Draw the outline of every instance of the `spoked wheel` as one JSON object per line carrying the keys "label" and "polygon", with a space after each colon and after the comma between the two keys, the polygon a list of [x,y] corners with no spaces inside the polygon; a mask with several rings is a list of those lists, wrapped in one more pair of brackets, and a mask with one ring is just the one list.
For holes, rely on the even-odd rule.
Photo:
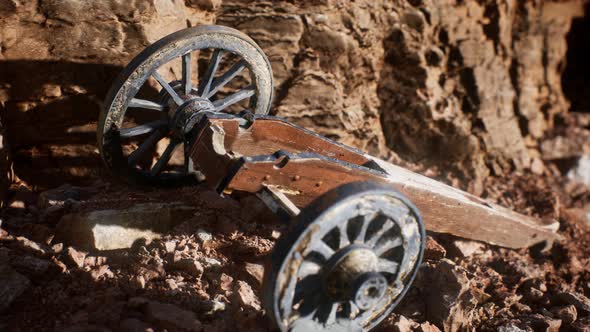
{"label": "spoked wheel", "polygon": [[98,124],[98,145],[103,160],[110,169],[132,181],[157,185],[170,185],[185,184],[195,178],[190,173],[189,158],[186,157],[189,133],[204,113],[248,110],[256,114],[267,114],[270,109],[273,91],[272,70],[268,59],[252,39],[237,30],[220,26],[199,26],[174,33],[154,43],[134,58],[117,79],[108,94]]}
{"label": "spoked wheel", "polygon": [[297,216],[295,229],[277,242],[273,253],[272,266],[265,277],[265,302],[268,313],[272,316],[282,331],[350,331],[367,330],[375,326],[390,313],[404,295],[412,282],[422,258],[425,235],[421,218],[416,208],[400,194],[388,187],[367,183],[352,183],[340,187],[320,197]]}

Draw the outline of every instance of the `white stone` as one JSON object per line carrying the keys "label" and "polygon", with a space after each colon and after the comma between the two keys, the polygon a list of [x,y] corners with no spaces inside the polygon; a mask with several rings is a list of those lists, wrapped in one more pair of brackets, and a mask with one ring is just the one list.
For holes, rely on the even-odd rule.
{"label": "white stone", "polygon": [[57,227],[56,234],[56,241],[65,243],[86,249],[109,250],[130,248],[136,241],[143,240],[149,243],[174,227],[192,216],[196,208],[178,203],[145,203],[136,205],[130,208],[121,210],[100,210],[83,213],[70,214],[62,217]]}
{"label": "white stone", "polygon": [[575,166],[567,173],[567,176],[570,180],[582,183],[586,185],[590,186],[590,155],[583,155],[577,162]]}

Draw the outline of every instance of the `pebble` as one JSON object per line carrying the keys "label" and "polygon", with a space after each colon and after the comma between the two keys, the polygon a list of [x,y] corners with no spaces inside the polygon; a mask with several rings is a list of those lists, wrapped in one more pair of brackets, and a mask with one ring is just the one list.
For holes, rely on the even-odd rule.
{"label": "pebble", "polygon": [[81,269],[84,265],[85,260],[86,256],[86,253],[84,252],[79,251],[72,247],[68,247],[65,252],[65,256],[64,259],[65,263],[71,266],[75,266]]}
{"label": "pebble", "polygon": [[261,310],[261,305],[260,301],[254,292],[249,284],[241,280],[237,280],[236,286],[235,293],[239,302],[242,306],[251,308],[255,310]]}
{"label": "pebble", "polygon": [[567,325],[572,324],[575,320],[576,322],[577,316],[578,316],[577,311],[574,305],[567,305],[569,306],[557,307],[551,308],[551,312],[556,316],[562,320],[565,325]]}
{"label": "pebble", "polygon": [[439,260],[445,257],[447,253],[445,248],[441,245],[435,240],[431,236],[427,236],[426,242],[425,246],[424,257],[427,260]]}
{"label": "pebble", "polygon": [[203,257],[201,260],[201,262],[203,262],[207,268],[221,267],[222,263],[218,260],[213,258],[207,257]]}
{"label": "pebble", "polygon": [[575,292],[563,292],[557,296],[564,302],[572,305],[576,307],[576,309],[590,313],[590,299],[583,295],[579,293]]}
{"label": "pebble", "polygon": [[173,269],[178,270],[185,272],[190,275],[198,279],[203,275],[204,269],[201,263],[193,259],[188,258],[186,259],[181,259],[173,264]]}
{"label": "pebble", "polygon": [[259,288],[262,284],[263,279],[264,275],[264,267],[260,264],[246,262],[244,265],[244,269],[247,274],[253,278],[256,282]]}
{"label": "pebble", "polygon": [[176,248],[176,242],[174,241],[168,241],[164,243],[165,248],[167,253],[174,253],[174,252]]}
{"label": "pebble", "polygon": [[196,235],[196,236],[198,240],[201,244],[205,242],[206,241],[212,241],[213,237],[212,234],[202,229],[198,229]]}

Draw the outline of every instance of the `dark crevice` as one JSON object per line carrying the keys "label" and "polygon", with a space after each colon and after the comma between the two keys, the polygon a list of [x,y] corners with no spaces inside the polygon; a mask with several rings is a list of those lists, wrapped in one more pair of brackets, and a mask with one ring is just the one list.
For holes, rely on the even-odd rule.
{"label": "dark crevice", "polygon": [[571,102],[571,111],[590,113],[590,84],[590,2],[585,6],[585,16],[573,20],[570,31],[567,36],[568,51],[566,57],[566,66],[562,78],[562,88],[566,97]]}
{"label": "dark crevice", "polygon": [[483,25],[483,29],[484,33],[489,40],[493,41],[496,52],[498,47],[500,35],[500,27],[499,22],[500,14],[496,3],[491,3],[485,6],[484,16],[489,19],[489,23]]}

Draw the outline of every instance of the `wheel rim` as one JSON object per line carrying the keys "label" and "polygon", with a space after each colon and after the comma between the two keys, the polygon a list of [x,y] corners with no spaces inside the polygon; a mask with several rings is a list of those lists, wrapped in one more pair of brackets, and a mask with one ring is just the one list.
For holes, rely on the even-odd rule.
{"label": "wheel rim", "polygon": [[334,203],[334,199],[322,213],[312,215],[313,221],[305,223],[295,235],[279,241],[275,249],[276,254],[273,258],[273,263],[280,267],[273,272],[268,285],[267,304],[281,330],[331,329],[348,327],[368,329],[379,323],[395,306],[404,295],[412,281],[422,256],[424,231],[419,215],[413,206],[397,193],[389,189],[375,189],[350,195]]}
{"label": "wheel rim", "polygon": [[[173,179],[188,179],[191,168],[187,155],[187,142],[190,138],[185,136],[205,112],[224,112],[240,103],[257,114],[268,114],[272,97],[272,73],[267,59],[257,45],[248,37],[233,29],[215,26],[205,26],[181,31],[166,37],[150,46],[136,57],[124,71],[111,89],[100,120],[98,134],[100,151],[107,166],[117,173],[137,181],[145,180],[153,184],[171,184]],[[162,69],[170,65],[176,58],[179,63],[178,76],[173,79],[166,78]],[[159,88],[159,96],[146,98],[138,95],[151,83]],[[203,65],[205,49],[209,51],[207,63],[197,79],[193,69],[196,64]],[[149,112],[157,115],[145,116],[151,120],[136,121],[132,111]],[[171,167],[173,155],[176,167]],[[159,148],[157,159],[152,157]],[[236,82],[243,84],[236,88]]]}

